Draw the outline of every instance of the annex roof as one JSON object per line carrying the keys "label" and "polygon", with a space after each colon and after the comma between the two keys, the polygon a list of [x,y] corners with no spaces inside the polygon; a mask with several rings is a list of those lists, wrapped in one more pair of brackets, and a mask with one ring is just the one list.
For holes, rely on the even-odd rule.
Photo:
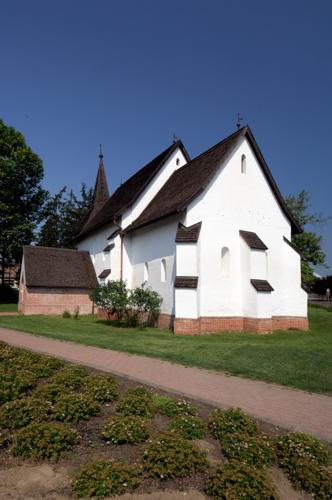
{"label": "annex roof", "polygon": [[125,229],[125,232],[129,232],[166,217],[184,211],[188,206],[200,193],[204,191],[217,171],[222,161],[226,161],[227,159],[234,150],[242,138],[247,138],[259,162],[263,172],[272,190],[281,209],[291,223],[293,233],[300,233],[302,230],[287,206],[263,156],[254,138],[249,126],[245,126],[200,155],[195,158],[182,167],[175,171],[146,208],[135,221]]}
{"label": "annex roof", "polygon": [[165,162],[179,146],[188,162],[190,159],[183,145],[181,140],[178,140],[170,146],[151,161],[137,172],[119,187],[104,204],[96,214],[86,222],[76,239],[77,242],[90,233],[119,217],[123,212],[135,202],[146,187],[162,167]]}
{"label": "annex roof", "polygon": [[97,284],[96,274],[89,253],[85,251],[37,246],[24,246],[23,252],[26,286],[31,287],[62,288],[74,288],[93,289]]}

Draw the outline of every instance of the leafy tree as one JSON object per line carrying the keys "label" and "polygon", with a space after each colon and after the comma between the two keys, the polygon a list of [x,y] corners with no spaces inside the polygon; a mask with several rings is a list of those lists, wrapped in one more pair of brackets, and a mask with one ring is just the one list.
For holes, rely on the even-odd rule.
{"label": "leafy tree", "polygon": [[30,243],[34,238],[34,232],[42,217],[42,209],[47,192],[40,186],[43,178],[43,167],[42,160],[31,149],[26,143],[23,135],[12,127],[8,126],[0,119],[0,237],[0,249],[1,281],[3,282],[5,268],[11,267],[16,263],[20,262],[22,253],[22,246]]}
{"label": "leafy tree", "polygon": [[293,236],[292,241],[300,253],[301,255],[301,265],[302,281],[310,287],[315,281],[314,271],[312,266],[319,265],[324,265],[325,261],[325,254],[321,248],[321,243],[322,237],[317,235],[315,232],[307,230],[307,226],[327,223],[326,222],[331,218],[321,215],[323,214],[310,213],[310,197],[309,193],[303,190],[296,196],[291,195],[286,198],[286,202],[289,208],[298,222],[304,230],[302,233]]}
{"label": "leafy tree", "polygon": [[93,190],[82,183],[79,197],[77,197],[71,189],[68,193],[65,186],[57,193],[53,197],[49,197],[44,211],[45,221],[41,228],[38,238],[38,245],[54,247],[71,248],[74,246],[74,238],[77,234],[82,224],[90,209],[93,196]]}

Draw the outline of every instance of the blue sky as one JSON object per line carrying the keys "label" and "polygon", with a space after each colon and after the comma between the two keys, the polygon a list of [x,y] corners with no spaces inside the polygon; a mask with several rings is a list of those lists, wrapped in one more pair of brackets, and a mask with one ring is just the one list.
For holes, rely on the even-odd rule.
{"label": "blue sky", "polygon": [[[78,189],[82,180],[89,185],[94,183],[98,158],[98,144],[103,143],[106,169],[111,190],[171,143],[174,132],[181,138],[193,157],[234,131],[238,111],[251,127],[283,194],[296,193],[303,189],[310,191],[313,210],[331,215],[332,159],[332,68],[331,1],[283,0],[272,2],[260,0],[230,2],[222,0],[122,0],[116,2],[112,0],[1,0],[0,115],[4,121],[22,131],[28,143],[43,159],[45,170],[44,186],[53,193],[64,185]],[[332,273],[332,222],[321,228],[329,269],[321,269],[323,274]]]}

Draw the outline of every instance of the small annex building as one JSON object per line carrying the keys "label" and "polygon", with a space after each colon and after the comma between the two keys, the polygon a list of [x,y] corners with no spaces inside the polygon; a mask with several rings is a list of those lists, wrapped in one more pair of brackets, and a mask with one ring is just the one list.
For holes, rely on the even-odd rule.
{"label": "small annex building", "polygon": [[25,246],[23,250],[23,256],[20,281],[18,311],[24,314],[61,314],[66,310],[73,314],[78,307],[80,314],[93,314],[93,304],[88,296],[97,284],[96,274],[89,253],[85,251],[34,246]]}

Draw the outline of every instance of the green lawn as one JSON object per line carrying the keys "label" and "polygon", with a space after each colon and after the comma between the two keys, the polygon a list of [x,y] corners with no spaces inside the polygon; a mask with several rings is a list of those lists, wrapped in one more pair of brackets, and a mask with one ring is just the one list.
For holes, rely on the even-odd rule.
{"label": "green lawn", "polygon": [[310,332],[303,332],[294,330],[266,335],[243,333],[223,333],[207,336],[190,337],[184,336],[175,336],[168,332],[151,329],[131,329],[117,328],[93,317],[82,317],[78,320],[46,316],[34,316],[0,317],[0,325],[11,328],[49,337],[132,353],[145,355],[188,365],[227,372],[233,374],[294,387],[310,391],[332,394],[332,313],[321,309],[310,307]]}
{"label": "green lawn", "polygon": [[17,304],[0,304],[0,312],[17,312]]}

